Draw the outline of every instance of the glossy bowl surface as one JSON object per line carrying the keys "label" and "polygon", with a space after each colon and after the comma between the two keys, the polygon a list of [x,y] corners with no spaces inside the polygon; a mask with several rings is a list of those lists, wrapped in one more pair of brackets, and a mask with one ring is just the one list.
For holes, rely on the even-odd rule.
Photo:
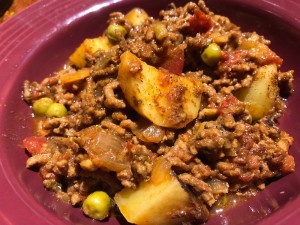
{"label": "glossy bowl surface", "polygon": [[[39,175],[35,172],[25,169],[25,162],[28,157],[20,146],[23,138],[32,134],[31,110],[21,101],[22,82],[27,79],[39,81],[62,66],[72,52],[81,42],[85,38],[100,35],[106,26],[106,21],[110,12],[117,11],[125,12],[134,7],[138,6],[144,8],[152,16],[157,16],[160,9],[164,9],[172,0],[51,0],[41,0],[6,22],[0,25],[0,85],[1,89],[0,106],[0,224],[5,225],[25,224],[38,225],[69,225],[74,224],[81,225],[101,224],[116,225],[125,223],[114,218],[101,223],[85,218],[80,210],[67,205],[59,201],[49,192],[44,189]],[[215,12],[228,16],[232,21],[241,26],[243,31],[256,31],[272,41],[271,47],[284,59],[283,70],[295,69],[295,92],[288,100],[288,108],[279,125],[294,137],[295,141],[290,151],[294,155],[296,162],[296,172],[289,175],[271,184],[255,198],[210,220],[207,225],[220,225],[257,224],[263,225],[274,224],[299,224],[300,216],[300,121],[298,117],[300,113],[300,65],[299,61],[300,47],[300,4],[298,0],[207,0],[207,5]],[[173,0],[178,6],[184,4],[187,0]]]}

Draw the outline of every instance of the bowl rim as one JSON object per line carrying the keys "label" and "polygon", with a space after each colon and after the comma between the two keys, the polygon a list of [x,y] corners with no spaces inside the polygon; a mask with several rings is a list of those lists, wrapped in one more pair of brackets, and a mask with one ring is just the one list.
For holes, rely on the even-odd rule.
{"label": "bowl rim", "polygon": [[[33,30],[32,35],[25,32],[37,25],[41,30],[38,32],[46,32],[49,38],[65,26],[80,19],[89,13],[96,11],[111,4],[118,4],[122,2],[134,2],[137,0],[102,0],[98,1],[94,0],[39,0],[29,7],[0,25],[0,40],[7,47],[0,49],[0,68],[5,68],[5,71],[8,72],[8,76],[12,76],[16,67],[15,62],[8,60],[9,56],[14,55],[14,58],[21,58],[24,54],[28,54],[28,49],[24,46],[18,46],[18,41],[26,39],[32,43],[38,41],[34,39],[30,40],[35,34]],[[60,220],[47,217],[47,211],[43,210],[37,211],[31,207],[32,200],[24,192],[21,187],[13,185],[17,182],[10,170],[6,171],[4,167],[9,164],[2,159],[0,150],[0,181],[1,185],[0,189],[2,193],[0,199],[1,202],[6,204],[4,211],[0,213],[0,220],[1,224],[15,224],[10,221],[17,221],[14,214],[7,209],[15,209],[15,202],[20,202],[24,206],[18,213],[26,216],[29,221],[34,221],[41,218],[45,224],[64,224]],[[300,2],[294,0],[229,0],[234,4],[239,4],[266,11],[279,18],[293,27],[300,33]],[[277,224],[284,217],[284,223],[292,223],[296,221],[300,218],[300,194],[298,197],[287,204],[258,223],[262,225],[267,224]],[[49,32],[42,24],[46,21],[42,14],[58,13],[71,6],[73,14],[78,16],[74,17],[65,16],[63,13],[58,14],[51,23],[59,22],[57,27]],[[9,96],[8,90],[4,91],[0,100],[0,117],[2,118],[2,111],[5,110],[5,96]],[[30,24],[27,19],[32,18],[34,13],[40,11],[41,21]],[[0,86],[9,85],[5,79],[0,79]],[[14,29],[19,26],[18,34]],[[4,129],[0,123],[0,130],[3,131]],[[86,6],[86,10],[81,9]],[[17,44],[18,49],[14,48]],[[35,48],[30,51],[34,52]],[[11,194],[16,192],[16,195]],[[60,7],[63,9],[56,9]],[[40,224],[38,221],[36,224]]]}

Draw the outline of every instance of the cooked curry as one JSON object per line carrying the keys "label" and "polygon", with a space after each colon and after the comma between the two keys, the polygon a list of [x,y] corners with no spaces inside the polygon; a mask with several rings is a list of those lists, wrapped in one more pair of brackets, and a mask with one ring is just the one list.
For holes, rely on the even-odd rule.
{"label": "cooked curry", "polygon": [[82,206],[83,212],[94,219],[101,220],[110,215],[120,213],[129,223],[146,225],[195,224],[206,222],[211,214],[217,212],[216,208],[226,208],[229,199],[245,199],[254,196],[270,182],[294,171],[295,165],[293,156],[288,152],[294,138],[278,127],[278,120],[285,110],[287,97],[292,93],[293,71],[281,71],[282,59],[269,47],[270,41],[256,33],[244,32],[228,18],[214,13],[207,8],[203,1],[191,2],[183,6],[170,5],[167,9],[161,11],[158,18],[151,17],[143,9],[135,8],[125,14],[118,12],[111,13],[104,34],[98,37],[85,39],[69,58],[65,67],[40,81],[24,81],[23,99],[32,108],[35,122],[35,134],[23,140],[24,146],[31,155],[26,164],[26,168],[37,168],[47,189],[53,191],[58,198],[75,206]]}

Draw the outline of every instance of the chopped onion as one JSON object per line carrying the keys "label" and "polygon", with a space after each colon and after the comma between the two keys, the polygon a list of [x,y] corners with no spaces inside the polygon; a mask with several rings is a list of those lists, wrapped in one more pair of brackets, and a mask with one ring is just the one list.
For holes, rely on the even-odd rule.
{"label": "chopped onion", "polygon": [[132,131],[139,139],[145,142],[147,142],[158,143],[162,141],[165,135],[165,132],[163,128],[158,126],[147,120],[139,119],[141,120],[137,121],[137,128]]}
{"label": "chopped onion", "polygon": [[217,179],[213,179],[209,181],[208,182],[208,183],[210,187],[212,190],[213,194],[220,194],[224,193],[222,194],[228,193],[229,184],[227,182]]}
{"label": "chopped onion", "polygon": [[94,165],[99,168],[103,168],[112,171],[119,172],[129,167],[130,166],[129,161],[129,157],[126,150],[123,146],[123,141],[121,137],[115,134],[109,132],[105,130],[98,126],[92,126],[79,132],[82,147],[86,150]]}

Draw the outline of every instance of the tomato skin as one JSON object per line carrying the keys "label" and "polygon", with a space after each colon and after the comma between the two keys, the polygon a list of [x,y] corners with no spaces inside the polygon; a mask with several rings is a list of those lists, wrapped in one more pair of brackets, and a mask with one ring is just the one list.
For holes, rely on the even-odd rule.
{"label": "tomato skin", "polygon": [[227,97],[222,101],[220,106],[218,110],[219,115],[220,114],[222,114],[226,113],[226,109],[229,108],[229,107],[237,102],[237,99],[235,97],[231,96]]}
{"label": "tomato skin", "polygon": [[191,33],[191,34],[195,35],[198,33],[205,33],[211,29],[213,24],[212,23],[210,16],[206,14],[198,8],[196,8],[192,17],[190,17],[189,22],[190,26],[189,29]]}
{"label": "tomato skin", "polygon": [[32,136],[30,137],[26,137],[28,138],[23,139],[23,145],[31,155],[35,155],[40,153],[43,145],[47,141],[46,137]]}
{"label": "tomato skin", "polygon": [[184,48],[179,46],[174,49],[170,50],[170,52],[167,56],[163,61],[160,66],[161,67],[167,70],[171,73],[178,75],[179,75],[182,73],[184,65]]}

